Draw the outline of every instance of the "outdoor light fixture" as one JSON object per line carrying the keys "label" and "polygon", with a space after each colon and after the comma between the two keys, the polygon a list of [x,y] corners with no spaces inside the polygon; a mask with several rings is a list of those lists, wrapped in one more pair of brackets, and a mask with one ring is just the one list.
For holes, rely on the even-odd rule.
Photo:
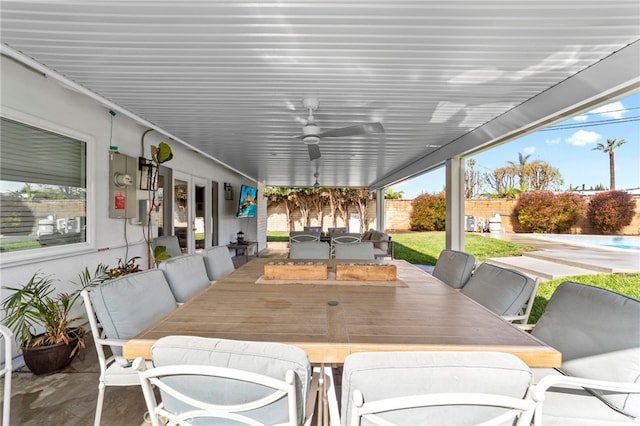
{"label": "outdoor light fixture", "polygon": [[225,200],[233,200],[233,189],[231,184],[229,183],[224,183]]}

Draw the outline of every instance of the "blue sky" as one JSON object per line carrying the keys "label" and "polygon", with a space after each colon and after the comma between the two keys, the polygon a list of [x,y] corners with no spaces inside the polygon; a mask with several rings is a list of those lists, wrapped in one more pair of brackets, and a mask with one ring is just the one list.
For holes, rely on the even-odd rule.
{"label": "blue sky", "polygon": [[[554,125],[547,129],[535,132],[482,153],[465,159],[473,158],[476,162],[475,168],[482,173],[489,172],[497,168],[506,166],[508,161],[518,162],[518,153],[530,154],[529,162],[537,160],[544,161],[559,169],[565,183],[561,189],[567,189],[569,185],[580,186],[584,184],[587,189],[601,184],[609,188],[609,159],[607,153],[591,150],[599,143],[606,143],[606,139],[623,139],[627,142],[615,151],[616,189],[640,188],[640,92],[632,95]],[[421,194],[438,192],[444,188],[445,178],[444,168],[439,169],[393,186],[393,191],[403,191],[403,199],[411,199]]]}

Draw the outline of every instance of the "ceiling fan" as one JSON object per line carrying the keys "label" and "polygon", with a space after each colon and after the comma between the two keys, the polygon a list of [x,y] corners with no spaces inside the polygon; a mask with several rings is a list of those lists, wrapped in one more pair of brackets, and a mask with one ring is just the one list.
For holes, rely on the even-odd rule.
{"label": "ceiling fan", "polygon": [[319,126],[315,123],[315,119],[313,113],[318,107],[318,99],[314,98],[304,98],[303,103],[304,107],[309,110],[309,114],[303,129],[302,135],[295,136],[299,139],[302,139],[303,143],[307,145],[310,159],[312,161],[321,157],[319,145],[320,140],[324,138],[341,137],[346,137],[364,134],[379,133],[384,133],[384,128],[380,122],[375,122],[367,123],[341,128],[322,131]]}

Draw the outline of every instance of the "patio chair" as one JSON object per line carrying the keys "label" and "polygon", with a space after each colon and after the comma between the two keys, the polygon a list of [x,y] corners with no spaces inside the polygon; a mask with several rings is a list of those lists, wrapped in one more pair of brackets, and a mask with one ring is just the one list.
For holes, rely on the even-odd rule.
{"label": "patio chair", "polygon": [[330,259],[330,246],[327,242],[311,241],[306,242],[302,242],[291,244],[289,251],[289,258],[294,259]]}
{"label": "patio chair", "polygon": [[350,355],[346,358],[343,368],[341,418],[342,424],[351,426],[379,424],[410,425],[483,424],[501,425],[505,424],[529,425],[534,411],[535,403],[526,396],[534,375],[523,361],[511,354],[491,352],[363,352]]}
{"label": "patio chair", "polygon": [[189,255],[184,255],[169,259],[160,263],[157,268],[163,271],[172,293],[178,303],[184,303],[209,286],[211,282],[208,275],[203,256],[199,254],[193,254]]}
{"label": "patio chair", "polygon": [[201,254],[205,260],[205,264],[209,280],[212,281],[217,281],[228,275],[236,269],[230,256],[229,249],[225,246],[215,246],[203,250]]}
{"label": "patio chair", "polygon": [[313,241],[320,241],[321,232],[304,231],[291,231],[289,237],[289,241],[291,244],[300,242]]}
{"label": "patio chair", "polygon": [[537,403],[534,425],[545,425],[640,424],[640,333],[638,327],[640,323],[640,300],[603,289],[574,282],[566,281],[558,286],[533,330],[531,335],[562,352],[562,364],[560,369],[542,368],[533,368],[536,384],[532,388],[532,396]]}
{"label": "patio chair", "polygon": [[475,265],[475,258],[473,255],[459,251],[445,249],[441,251],[432,274],[441,281],[456,289],[463,288],[471,276]]}
{"label": "patio chair", "polygon": [[528,318],[537,286],[537,281],[518,271],[486,263],[481,263],[460,291],[467,296],[499,315],[510,321],[520,320],[526,322]]}
{"label": "patio chair", "polygon": [[355,242],[357,243],[345,244],[337,244],[334,248],[334,255],[335,259],[359,259],[368,260],[366,259],[374,260],[375,258],[373,244],[372,242]]}
{"label": "patio chair", "polygon": [[331,257],[334,257],[335,251],[335,246],[341,244],[347,244],[358,243],[362,241],[362,235],[358,233],[350,233],[344,232],[346,233],[341,233],[335,234],[330,238],[331,246]]}
{"label": "patio chair", "polygon": [[14,336],[10,329],[3,325],[0,325],[0,335],[3,341],[2,345],[4,349],[3,353],[4,357],[4,365],[2,369],[0,369],[0,376],[4,378],[3,398],[2,407],[2,426],[10,426],[10,416],[12,379],[13,365],[12,361],[13,353],[13,344]]}
{"label": "patio chair", "polygon": [[[177,304],[162,271],[156,268],[115,278],[89,290],[82,290],[82,295],[98,357],[100,370],[99,383],[99,390],[94,425],[100,424],[106,386],[130,386],[139,385],[140,381],[136,370],[131,367],[131,363],[122,357],[122,348],[123,344],[176,308]],[[108,346],[112,355],[108,356],[105,350]]]}
{"label": "patio chair", "polygon": [[166,236],[161,236],[151,239],[151,246],[154,251],[157,246],[166,246],[166,251],[171,257],[175,257],[180,256],[183,254],[180,246],[178,237],[174,235],[170,235]]}
{"label": "patio chair", "polygon": [[348,232],[348,228],[346,227],[333,227],[327,229],[327,233],[329,237],[332,237],[336,235],[346,233]]}
{"label": "patio chair", "polygon": [[305,232],[309,232],[320,233],[320,235],[323,231],[323,228],[320,226],[305,226],[304,229]]}
{"label": "patio chair", "polygon": [[[135,361],[152,425],[157,426],[163,424],[163,417],[174,425],[192,418],[208,424],[229,424],[231,419],[240,424],[276,424],[299,425],[310,419],[313,412],[313,405],[307,406],[315,401],[315,395],[308,396],[311,390],[312,370],[307,355],[302,349],[291,345],[267,342],[254,342],[184,336],[170,336],[159,339],[152,349],[153,368],[148,368],[140,357]],[[152,385],[158,386],[162,401],[156,399]]]}

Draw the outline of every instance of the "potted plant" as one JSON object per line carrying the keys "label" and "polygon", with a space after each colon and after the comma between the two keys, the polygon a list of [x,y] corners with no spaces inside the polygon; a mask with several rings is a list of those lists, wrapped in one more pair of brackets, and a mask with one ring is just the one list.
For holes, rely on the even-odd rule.
{"label": "potted plant", "polygon": [[[82,317],[71,317],[73,305],[78,298],[79,293],[62,293],[54,294],[54,281],[50,276],[37,271],[23,287],[3,287],[14,292],[3,301],[2,306],[5,312],[4,323],[14,332],[18,342],[21,346],[25,363],[34,374],[44,374],[62,370],[68,366],[79,349],[84,347],[84,328],[74,325]],[[35,335],[37,326],[43,326],[44,332]]]}
{"label": "potted plant", "polygon": [[[72,317],[72,309],[79,298],[81,289],[98,285],[107,280],[141,270],[135,261],[140,257],[134,257],[125,262],[119,258],[117,266],[112,268],[100,263],[92,274],[87,267],[79,274],[78,288],[75,292],[54,294],[55,289],[53,277],[37,271],[23,287],[3,287],[13,293],[1,302],[5,314],[4,323],[12,330],[21,346],[25,363],[34,374],[46,374],[62,370],[70,364],[79,349],[84,348],[85,329],[76,324],[84,320],[83,316]],[[37,335],[35,330],[40,326],[45,330]]]}

